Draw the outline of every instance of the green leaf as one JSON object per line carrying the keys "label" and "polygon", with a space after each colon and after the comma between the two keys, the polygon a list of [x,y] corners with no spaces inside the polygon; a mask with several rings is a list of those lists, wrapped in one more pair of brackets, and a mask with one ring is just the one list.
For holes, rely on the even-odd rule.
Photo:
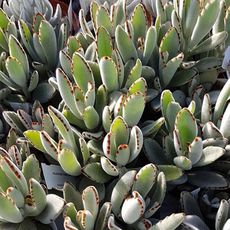
{"label": "green leaf", "polygon": [[118,72],[117,67],[112,59],[112,58],[105,56],[106,57],[102,57],[99,64],[102,81],[106,88],[108,92],[111,92],[117,90],[119,87],[118,76]]}
{"label": "green leaf", "polygon": [[109,12],[102,6],[101,5],[97,11],[96,18],[96,27],[99,28],[101,26],[103,26],[109,33],[110,34],[112,35],[113,33],[113,25],[111,21],[110,22]]}
{"label": "green leaf", "polygon": [[119,24],[116,28],[115,34],[115,38],[116,44],[124,62],[126,63],[128,60],[132,59],[136,60],[138,56],[137,53],[136,49],[133,42],[126,32],[124,30]]}
{"label": "green leaf", "polygon": [[7,15],[1,7],[0,9],[0,27],[4,32],[7,28],[7,26],[10,20],[9,19],[7,16]]}
{"label": "green leaf", "polygon": [[48,111],[55,125],[63,138],[73,149],[77,153],[78,153],[78,149],[76,145],[75,138],[73,132],[69,123],[62,113],[53,107],[51,106],[49,106],[48,109]]}
{"label": "green leaf", "polygon": [[214,110],[213,119],[214,123],[215,123],[220,119],[223,114],[225,107],[226,104],[228,99],[230,96],[230,80],[228,80],[225,84],[220,93],[217,99]]}
{"label": "green leaf", "polygon": [[22,88],[26,88],[27,86],[27,79],[26,74],[23,67],[21,63],[17,58],[10,56],[6,59],[6,68],[11,79],[14,82],[18,85],[22,87]]}
{"label": "green leaf", "polygon": [[168,52],[169,56],[168,58],[171,59],[178,55],[178,53],[180,49],[180,41],[178,33],[176,29],[177,28],[171,27],[165,35],[161,41],[159,49],[160,53],[167,52]]}
{"label": "green leaf", "polygon": [[55,160],[57,160],[57,156],[58,152],[57,147],[57,143],[51,138],[47,132],[43,130],[43,131],[40,132],[40,138],[43,146],[46,152],[50,156]]}
{"label": "green leaf", "polygon": [[215,1],[210,1],[210,2],[206,4],[205,8],[201,11],[200,16],[199,16],[192,33],[190,42],[189,46],[191,49],[197,45],[210,31],[216,20],[219,12],[219,1],[217,0],[213,0]]}
{"label": "green leaf", "polygon": [[175,57],[168,61],[164,68],[162,70],[162,77],[163,85],[166,86],[170,83],[173,78],[174,75],[181,64],[184,58],[184,57],[183,53],[178,54],[176,57]]}
{"label": "green leaf", "polygon": [[56,71],[56,77],[59,90],[61,96],[65,103],[69,108],[73,114],[78,114],[80,117],[80,114],[76,106],[75,97],[73,88],[72,84],[69,80],[67,76],[62,70],[58,68]]}
{"label": "green leaf", "polygon": [[133,183],[132,191],[136,191],[144,198],[146,197],[149,192],[152,188],[156,180],[157,176],[157,167],[153,164],[148,164],[141,168],[137,174],[136,173],[134,184]]}
{"label": "green leaf", "polygon": [[142,61],[144,65],[147,64],[153,52],[153,51],[157,44],[157,32],[155,27],[153,26],[151,26],[147,31],[144,44],[143,59]]}
{"label": "green leaf", "polygon": [[39,162],[35,156],[34,154],[30,154],[23,163],[22,170],[22,172],[25,177],[28,183],[30,178],[33,178],[38,181],[41,181],[41,171],[40,167]]}
{"label": "green leaf", "polygon": [[83,112],[82,118],[83,118],[85,124],[88,129],[94,129],[98,126],[99,122],[99,116],[97,112],[93,106],[88,106]]}
{"label": "green leaf", "polygon": [[107,226],[108,219],[110,215],[111,211],[111,203],[109,202],[105,202],[102,206],[99,212],[97,220],[95,229],[102,230],[106,228]]}
{"label": "green leaf", "polygon": [[66,203],[70,203],[70,202],[74,204],[75,207],[79,210],[83,209],[83,206],[81,194],[71,183],[67,182],[65,182],[63,188],[63,193],[64,199]]}
{"label": "green leaf", "polygon": [[81,173],[81,166],[75,154],[72,150],[63,148],[58,154],[58,161],[60,164],[63,170],[68,174],[74,176],[79,176]]}
{"label": "green leaf", "polygon": [[211,36],[202,42],[193,49],[191,51],[191,55],[195,55],[201,53],[207,52],[217,48],[219,46],[224,43],[224,42],[227,38],[228,37],[228,33],[226,31],[222,31],[222,32],[217,33]]}
{"label": "green leaf", "polygon": [[26,75],[26,77],[29,73],[29,64],[27,56],[23,48],[17,39],[12,35],[10,35],[9,38],[9,50],[10,56],[14,57],[15,58],[22,64],[24,71]]}
{"label": "green leaf", "polygon": [[1,168],[8,177],[10,180],[18,190],[20,190],[24,196],[28,195],[28,189],[27,182],[23,174],[22,173],[12,161],[7,157],[2,157],[0,160],[0,166]]}
{"label": "green leaf", "polygon": [[113,47],[112,46],[112,41],[110,36],[106,29],[103,27],[99,27],[97,33],[97,51],[99,60],[103,57],[105,56],[110,57],[112,56]]}
{"label": "green leaf", "polygon": [[91,84],[94,84],[94,79],[92,73],[92,71],[88,64],[82,55],[76,52],[73,55],[72,59],[72,63],[71,67],[73,76],[76,83],[84,93],[86,93],[88,89],[88,83],[89,81],[93,83]]}
{"label": "green leaf", "polygon": [[93,186],[88,186],[87,188],[83,190],[82,195],[82,199],[84,210],[89,210],[92,215],[94,219],[95,220],[98,214],[99,206],[99,195],[97,189]]}
{"label": "green leaf", "polygon": [[120,212],[122,204],[127,195],[131,189],[135,179],[135,176],[137,172],[134,170],[130,170],[121,177],[114,187],[112,192],[111,199],[112,206],[112,210],[115,215],[118,215]]}
{"label": "green leaf", "polygon": [[165,175],[166,181],[176,180],[176,179],[180,178],[183,174],[182,170],[179,168],[175,166],[171,165],[158,165],[160,171],[164,171],[163,172]]}
{"label": "green leaf", "polygon": [[39,37],[39,41],[47,60],[49,65],[51,69],[54,69],[56,66],[58,49],[57,48],[57,42],[56,35],[54,29],[48,21],[42,20],[39,27],[39,31],[38,35]]}
{"label": "green leaf", "polygon": [[0,203],[1,207],[0,212],[1,219],[2,219],[7,222],[15,223],[19,223],[23,221],[23,217],[20,211],[17,207],[13,200],[9,197],[6,195],[2,193],[0,193]]}
{"label": "green leaf", "polygon": [[42,223],[45,224],[49,224],[55,220],[60,214],[62,211],[64,207],[64,200],[60,197],[54,194],[48,194],[47,197],[47,204],[45,210],[38,216],[35,218],[38,220]]}
{"label": "green leaf", "polygon": [[111,177],[104,172],[99,163],[89,163],[91,164],[87,164],[82,170],[85,175],[92,180],[98,183],[105,183],[109,181]]}
{"label": "green leaf", "polygon": [[122,111],[122,115],[129,127],[131,127],[135,125],[139,122],[144,111],[145,105],[145,97],[142,93],[136,92],[138,93],[135,93],[126,98],[126,99],[124,103]]}
{"label": "green leaf", "polygon": [[186,40],[189,40],[192,33],[194,29],[194,27],[197,21],[197,19],[199,15],[200,10],[199,1],[195,0],[196,1],[190,0],[185,0],[184,2],[182,18],[183,33],[186,38]]}
{"label": "green leaf", "polygon": [[133,27],[134,33],[134,40],[136,41],[140,38],[144,38],[146,34],[147,26],[147,18],[144,6],[142,4],[138,4],[135,8],[132,17],[131,22]]}
{"label": "green leaf", "polygon": [[135,64],[133,68],[131,69],[126,81],[125,86],[127,88],[128,88],[136,81],[141,78],[142,72],[142,61],[141,63],[140,59],[137,59]]}
{"label": "green leaf", "polygon": [[122,144],[127,144],[127,143],[129,139],[129,134],[128,127],[126,123],[122,117],[118,116],[119,117],[116,117],[111,125],[110,130],[111,133],[114,138],[113,140],[116,146],[117,147]]}
{"label": "green leaf", "polygon": [[33,146],[42,152],[44,152],[45,154],[46,151],[43,146],[42,142],[41,141],[40,135],[40,131],[34,130],[28,130],[23,133],[24,135],[30,142]]}
{"label": "green leaf", "polygon": [[184,108],[177,114],[175,124],[175,131],[177,132],[177,136],[175,132],[174,133],[174,146],[176,142],[179,142],[179,144],[181,148],[182,153],[186,152],[188,149],[188,145],[193,142],[194,139],[197,135],[198,130],[195,118],[191,112],[186,108]]}

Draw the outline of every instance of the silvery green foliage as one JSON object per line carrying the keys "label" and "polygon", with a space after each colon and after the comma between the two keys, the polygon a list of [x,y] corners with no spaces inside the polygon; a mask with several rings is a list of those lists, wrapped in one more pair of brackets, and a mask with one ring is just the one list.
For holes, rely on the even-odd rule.
{"label": "silvery green foliage", "polygon": [[55,28],[48,20],[46,20],[45,16],[40,13],[32,15],[33,19],[32,28],[30,28],[26,22],[21,19],[18,21],[19,33],[22,39],[22,43],[26,49],[26,50],[32,59],[32,64],[35,69],[42,72],[48,72],[48,76],[52,76],[58,64],[58,53],[64,46],[69,35],[69,24],[67,18],[62,18],[58,20],[58,24]]}
{"label": "silvery green foliage", "polygon": [[12,146],[8,152],[1,148],[0,165],[0,173],[1,177],[0,186],[0,216],[1,228],[5,228],[10,225],[12,229],[18,229],[22,223],[22,227],[24,220],[34,227],[35,225],[35,220],[43,224],[50,224],[53,220],[57,218],[62,211],[64,206],[64,200],[56,195],[52,194],[46,195],[45,191],[40,182],[40,169],[38,161],[34,155],[29,155],[24,162],[22,156],[16,146]]}
{"label": "silvery green foliage", "polygon": [[[156,140],[147,137],[144,142],[145,152],[149,160],[157,163],[158,164],[167,164],[170,162],[185,171],[188,171],[187,175],[189,182],[201,187],[226,187],[227,185],[226,181],[222,175],[209,171],[200,171],[199,169],[216,161],[227,154],[228,150],[228,137],[229,139],[228,123],[230,118],[229,113],[229,106],[227,100],[229,96],[229,80],[222,89],[217,100],[213,114],[211,106],[209,94],[205,94],[200,113],[197,113],[198,118],[194,115],[196,108],[193,100],[187,108],[182,108],[179,103],[175,101],[173,95],[169,90],[165,90],[162,94],[161,99],[161,109],[163,117],[152,123],[146,121],[142,128],[143,136],[149,136],[161,138],[163,144],[163,149]],[[167,132],[161,137],[160,133],[164,123]],[[210,175],[211,180],[206,179],[205,182],[201,182],[209,175]],[[194,169],[192,174],[188,173],[190,169]]]}
{"label": "silvery green foliage", "polygon": [[[184,218],[184,214],[173,214],[169,217],[167,217],[163,220],[156,223],[157,224],[152,224],[149,218],[153,216],[160,207],[163,201],[165,195],[166,189],[166,180],[163,172],[159,172],[156,166],[152,164],[148,164],[141,168],[139,171],[133,170],[126,172],[119,180],[114,187],[112,191],[111,197],[112,211],[113,215],[110,216],[108,225],[109,229],[168,229],[176,229],[182,222]],[[120,220],[118,222],[114,217],[114,216]]]}
{"label": "silvery green foliage", "polygon": [[54,135],[54,126],[51,118],[48,114],[44,112],[44,108],[41,105],[39,101],[35,101],[31,109],[31,112],[26,112],[26,111],[22,109],[18,109],[16,112],[12,111],[3,111],[3,116],[6,121],[10,127],[14,129],[18,134],[22,136],[24,131],[32,129],[33,130],[41,131],[42,130],[46,131],[52,138]]}
{"label": "silvery green foliage", "polygon": [[[142,148],[143,142],[143,138],[141,130],[135,125],[130,129],[122,117],[117,116],[109,127],[109,130],[105,137],[103,137],[103,132],[93,135],[86,132],[81,133],[74,128],[68,121],[62,113],[50,105],[48,111],[51,118],[59,135],[57,139],[52,131],[52,136],[46,129],[53,123],[49,120],[44,128],[35,130],[25,130],[24,135],[36,149],[47,154],[59,163],[65,172],[74,176],[78,176],[82,173],[92,180],[99,183],[104,183],[110,180],[112,176],[117,176],[124,171],[126,165],[134,160],[139,154]],[[85,140],[84,136],[93,138],[87,143]]]}
{"label": "silvery green foliage", "polygon": [[[92,1],[90,6],[91,24],[87,23],[85,19],[83,10],[80,11],[79,18],[81,28],[81,32],[76,36],[81,46],[81,52],[85,54],[85,59],[93,63],[95,71],[96,65],[103,56],[110,56],[114,53],[116,47],[122,63],[119,61],[119,73],[129,73],[130,69],[135,65],[137,58],[142,62],[141,74],[149,86],[147,93],[148,100],[152,100],[151,107],[155,110],[160,110],[159,94],[165,87],[178,87],[188,83],[184,90],[189,92],[190,98],[194,95],[202,97],[200,92],[202,86],[204,90],[210,90],[213,85],[216,81],[221,67],[223,51],[228,44],[227,36],[228,26],[228,14],[224,9],[226,4],[224,0],[219,6],[219,0],[211,1],[205,4],[205,7],[200,5],[198,1],[145,1],[144,4],[151,7],[152,14],[156,14],[156,21],[152,25],[151,18],[142,4],[137,4],[132,12],[128,13],[127,7],[123,1],[118,1],[110,7],[106,3],[100,6],[96,1]],[[64,58],[62,67],[68,63]],[[112,41],[110,37],[116,37]],[[113,59],[117,65],[116,59]],[[213,15],[212,19],[209,15]],[[217,46],[219,48],[214,51]],[[198,14],[202,11],[201,15]]]}
{"label": "silvery green foliage", "polygon": [[3,3],[3,9],[10,18],[12,16],[17,20],[21,19],[28,23],[32,25],[33,20],[33,16],[38,13],[44,15],[45,19],[51,23],[54,26],[59,22],[62,16],[61,8],[60,5],[58,5],[55,12],[51,4],[48,0],[39,1],[35,0],[17,0],[19,1],[11,0],[4,0]]}
{"label": "silvery green foliage", "polygon": [[[37,22],[36,26],[39,31],[40,40],[33,39],[30,31],[28,27],[20,21],[20,29],[18,30],[14,20],[8,18],[2,9],[0,9],[1,24],[0,33],[0,46],[2,50],[1,57],[1,65],[0,80],[6,87],[2,91],[6,90],[5,95],[10,89],[13,93],[6,98],[7,102],[23,102],[31,99],[34,100],[38,99],[42,103],[47,102],[54,95],[55,89],[49,84],[45,78],[46,72],[45,74],[44,69],[48,72],[52,70],[52,65],[46,62],[42,63],[39,63],[40,59],[36,52],[35,53],[37,47],[42,55],[41,50],[45,48],[47,51],[47,48],[43,47],[44,43],[48,45],[47,41],[48,39],[43,37],[48,35],[50,40],[52,32],[55,33],[53,28],[48,22],[41,19],[40,24]],[[49,52],[55,51],[52,58],[56,64],[57,60],[56,56],[58,49],[51,48],[55,46],[55,40],[52,46],[49,46]],[[23,42],[28,52],[27,54],[25,50],[18,38],[21,32]],[[31,44],[32,40],[37,41],[37,43]],[[32,64],[31,61],[31,56],[32,58]]]}
{"label": "silvery green foliage", "polygon": [[64,218],[64,227],[66,230],[71,229],[75,230],[82,229],[84,230],[89,229],[93,229],[102,230],[107,228],[108,224],[108,219],[111,213],[111,202],[105,202],[100,208],[99,195],[97,189],[93,186],[89,186],[84,189],[81,194],[79,191],[74,189],[70,184],[66,183],[63,190],[65,200],[67,203],[65,206],[63,214]]}

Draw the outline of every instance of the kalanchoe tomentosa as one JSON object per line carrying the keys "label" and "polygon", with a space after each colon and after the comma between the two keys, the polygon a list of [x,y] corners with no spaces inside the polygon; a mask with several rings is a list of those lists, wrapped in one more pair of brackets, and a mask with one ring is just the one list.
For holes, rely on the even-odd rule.
{"label": "kalanchoe tomentosa", "polygon": [[[29,156],[22,164],[22,159],[19,152],[15,152],[16,155],[12,155],[1,148],[0,165],[0,173],[1,177],[0,184],[0,223],[3,228],[9,225],[14,229],[17,229],[25,221],[32,226],[36,226],[36,221],[46,224],[50,223],[62,212],[64,205],[64,200],[56,195],[52,194],[46,195],[45,191],[40,182],[40,170],[39,163],[33,154]],[[11,159],[15,160],[14,164]]]}
{"label": "kalanchoe tomentosa", "polygon": [[64,209],[63,216],[64,214],[64,227],[66,230],[71,229],[75,230],[82,229],[84,230],[89,229],[93,229],[102,230],[107,228],[108,224],[108,219],[111,213],[111,202],[105,202],[100,208],[99,195],[97,189],[93,186],[89,186],[83,190],[82,195],[69,184],[66,183],[63,190],[64,194],[64,199],[65,197],[67,203]]}
{"label": "kalanchoe tomentosa", "polygon": [[166,182],[165,177],[163,172],[159,172],[156,166],[152,164],[148,164],[141,168],[138,172],[134,170],[129,171],[122,176],[113,188],[111,196],[112,211],[116,217],[119,221],[114,220],[114,215],[110,216],[108,225],[110,229],[135,229],[139,230],[144,229],[175,229],[183,222],[184,216],[182,213],[178,214],[173,214],[161,221],[152,224],[149,218],[153,216],[160,207],[164,198],[166,190]]}
{"label": "kalanchoe tomentosa", "polygon": [[[193,100],[188,107],[182,109],[178,102],[175,101],[170,91],[167,90],[162,93],[161,104],[162,113],[165,119],[165,124],[166,130],[162,129],[162,133],[156,136],[163,144],[163,149],[157,141],[147,138],[144,140],[145,152],[150,160],[159,164],[166,164],[169,162],[173,162],[178,167],[184,170],[189,170],[194,169],[190,174],[188,171],[188,181],[193,184],[203,187],[226,187],[227,183],[223,176],[210,171],[200,171],[199,168],[211,164],[221,157],[225,157],[225,153],[228,155],[229,144],[228,143],[229,134],[228,125],[230,117],[229,112],[229,105],[227,105],[227,99],[229,95],[229,82],[228,80],[220,93],[213,112],[211,107],[210,98],[208,94],[205,95],[201,108],[201,111],[196,111],[195,104]],[[147,127],[152,125],[147,124],[143,129],[143,133],[149,135]],[[202,179],[208,175],[210,175],[211,180],[206,179],[203,183]],[[194,113],[196,113],[199,120],[196,120]],[[157,127],[157,131],[162,126]],[[160,151],[162,154],[158,155]]]}

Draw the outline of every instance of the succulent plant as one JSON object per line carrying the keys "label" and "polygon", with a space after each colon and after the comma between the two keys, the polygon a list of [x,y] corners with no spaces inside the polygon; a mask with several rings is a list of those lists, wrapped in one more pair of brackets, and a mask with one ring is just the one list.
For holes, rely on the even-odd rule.
{"label": "succulent plant", "polygon": [[63,212],[64,218],[64,228],[66,229],[95,229],[102,230],[107,228],[108,224],[108,219],[111,213],[111,202],[106,202],[99,208],[100,201],[99,203],[99,195],[97,189],[93,186],[89,186],[83,190],[82,195],[79,191],[75,190],[66,183],[63,189],[64,197],[68,203],[66,204]]}
{"label": "succulent plant", "polygon": [[47,71],[50,76],[52,76],[52,74],[48,72],[54,72],[58,64],[58,53],[64,46],[69,35],[69,24],[67,19],[59,20],[57,27],[53,27],[49,21],[45,19],[44,15],[38,13],[33,15],[33,22],[31,30],[26,22],[21,19],[18,22],[19,31],[22,41],[22,42],[28,53],[32,59],[32,63],[33,67],[39,71]]}
{"label": "succulent plant", "polygon": [[[3,63],[3,67],[0,73],[0,81],[5,84],[5,88],[14,92],[16,92],[6,99],[9,103],[14,102],[21,102],[21,103],[26,101],[39,99],[43,103],[48,101],[54,94],[55,90],[52,86],[48,84],[48,78],[46,81],[42,80],[40,75],[38,71],[30,68],[30,60],[21,44],[20,44],[18,39],[11,33],[7,39],[5,38],[6,45],[7,49],[6,53],[9,52],[8,58],[4,52],[1,54],[4,56]],[[45,93],[41,93],[41,89],[47,92]]]}
{"label": "succulent plant", "polygon": [[[23,221],[27,221],[34,227],[36,221],[46,224],[51,223],[61,212],[64,206],[64,200],[56,195],[52,194],[46,195],[45,191],[40,182],[40,170],[39,163],[34,155],[29,155],[23,163],[22,161],[20,153],[15,150],[14,152],[10,151],[8,152],[1,148],[0,167],[1,176],[0,187],[1,192],[0,195],[0,200],[1,206],[0,211],[1,221],[1,228],[7,227],[9,224],[13,224],[11,229],[17,229]],[[14,163],[11,159],[12,159],[16,162]]]}
{"label": "succulent plant", "polygon": [[[109,219],[109,229],[175,229],[181,224],[184,218],[184,214],[175,214],[155,224],[156,225],[152,224],[149,218],[153,216],[160,207],[164,198],[166,190],[166,180],[163,172],[159,172],[156,166],[152,164],[148,164],[143,167],[137,172],[136,170],[132,170],[125,173],[119,180],[113,188],[111,196],[112,212],[119,219],[118,223],[114,222],[114,218],[112,215]],[[119,223],[123,226],[119,227]]]}
{"label": "succulent plant", "polygon": [[59,22],[62,16],[62,14],[60,6],[58,5],[55,12],[51,4],[48,0],[40,1],[30,0],[32,1],[21,0],[17,1],[13,0],[4,0],[3,3],[3,9],[7,14],[9,17],[13,16],[17,20],[21,19],[25,21],[27,24],[31,24],[32,26],[33,16],[38,13],[39,13],[45,16],[46,20],[50,21],[54,27],[58,22]]}
{"label": "succulent plant", "polygon": [[18,134],[22,136],[23,132],[30,129],[35,130],[41,131],[42,130],[46,131],[52,138],[54,135],[54,126],[50,117],[49,114],[45,113],[44,109],[40,103],[39,101],[35,101],[31,109],[30,107],[28,112],[22,109],[18,109],[16,112],[12,111],[3,111],[3,116],[6,121],[10,127],[14,129]]}
{"label": "succulent plant", "polygon": [[[161,100],[161,108],[164,119],[163,117],[151,124],[148,120],[142,129],[144,136],[155,136],[161,142],[147,137],[144,141],[145,152],[152,163],[163,164],[167,164],[171,162],[184,171],[194,169],[192,172],[187,174],[189,182],[198,186],[217,187],[226,187],[227,185],[226,181],[223,176],[214,172],[200,171],[199,168],[211,164],[221,157],[224,156],[228,148],[228,139],[229,135],[227,130],[229,117],[228,106],[225,110],[227,103],[227,99],[229,95],[229,82],[227,82],[219,96],[216,103],[213,114],[210,102],[210,98],[208,94],[205,95],[201,108],[201,111],[197,112],[198,120],[196,118],[194,114],[196,105],[193,100],[187,108],[181,108],[180,104],[174,100],[172,93],[168,90],[166,90],[162,93]],[[200,183],[206,175],[210,175],[211,180],[206,179],[205,182]],[[159,144],[159,143],[163,144],[163,149]],[[217,178],[215,180],[217,184],[215,186],[214,178]],[[163,125],[165,121],[165,130]],[[157,131],[160,135],[156,135]]]}

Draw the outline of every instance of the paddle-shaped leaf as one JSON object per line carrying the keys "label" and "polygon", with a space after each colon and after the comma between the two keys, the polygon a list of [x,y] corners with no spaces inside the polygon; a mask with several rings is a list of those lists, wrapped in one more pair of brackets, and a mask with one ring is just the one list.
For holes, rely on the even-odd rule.
{"label": "paddle-shaped leaf", "polygon": [[175,124],[174,141],[174,145],[178,142],[181,149],[179,150],[183,153],[188,151],[188,145],[192,143],[194,139],[197,135],[198,130],[195,118],[191,112],[186,108],[184,108],[177,114]]}
{"label": "paddle-shaped leaf", "polygon": [[112,46],[112,40],[109,34],[105,28],[103,27],[99,27],[97,33],[97,48],[98,58],[100,59],[105,56],[110,57],[112,56],[113,47]]}
{"label": "paddle-shaped leaf", "polygon": [[210,31],[213,25],[217,18],[219,11],[219,1],[217,0],[216,0],[208,2],[205,7],[201,12],[200,16],[199,16],[192,33],[190,42],[189,47],[192,48],[196,46]]}
{"label": "paddle-shaped leaf", "polygon": [[121,55],[123,60],[125,63],[129,60],[132,59],[136,60],[138,56],[137,53],[136,49],[133,42],[129,36],[120,25],[116,27],[115,36],[116,43],[119,51]]}
{"label": "paddle-shaped leaf", "polygon": [[145,106],[145,97],[142,93],[138,92],[137,92],[126,98],[126,99],[123,106],[122,112],[122,116],[128,125],[130,127],[131,127],[137,124],[140,120],[144,110]]}
{"label": "paddle-shaped leaf", "polygon": [[122,206],[121,213],[122,218],[126,224],[132,224],[134,223],[144,214],[145,210],[145,202],[141,195],[136,191],[133,191],[132,193],[132,197],[126,198]]}

